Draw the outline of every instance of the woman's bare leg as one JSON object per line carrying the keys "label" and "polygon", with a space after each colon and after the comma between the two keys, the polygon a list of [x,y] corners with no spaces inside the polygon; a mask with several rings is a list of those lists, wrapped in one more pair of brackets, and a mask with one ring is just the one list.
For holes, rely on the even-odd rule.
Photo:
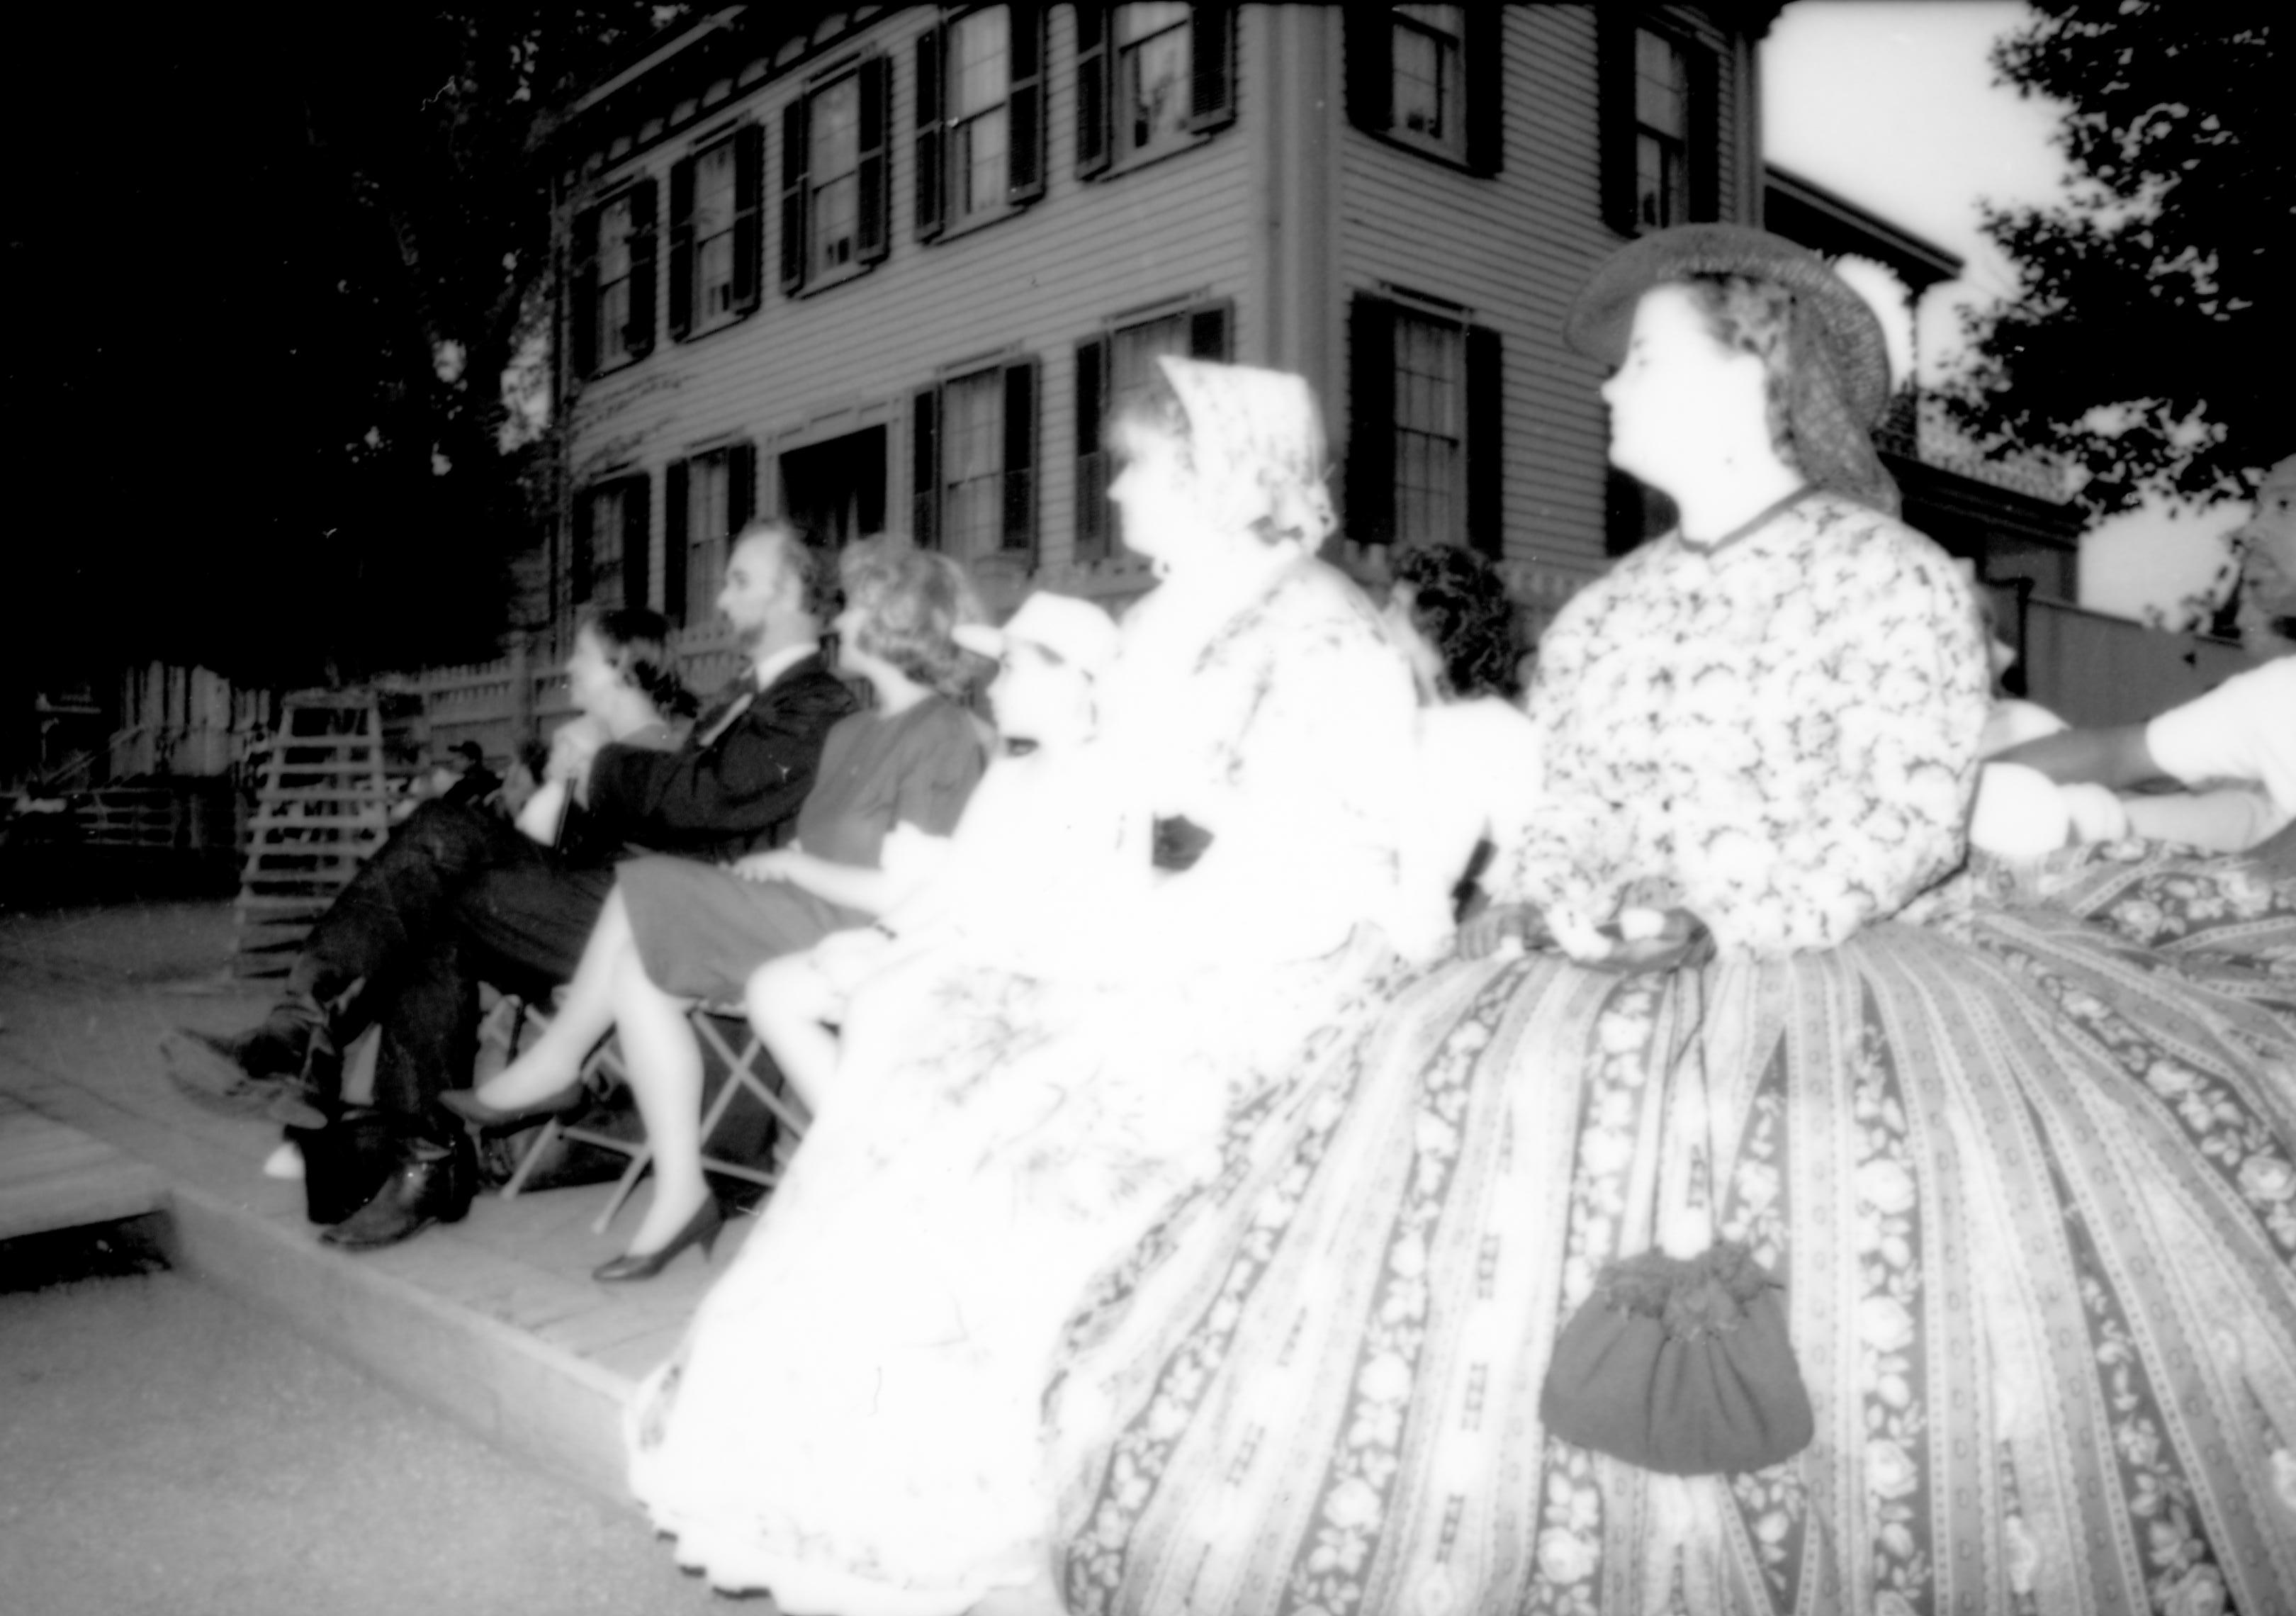
{"label": "woman's bare leg", "polygon": [[771,961],[758,969],[748,981],[744,997],[750,1021],[781,1072],[808,1111],[817,1114],[839,1062],[840,1043],[823,1021],[835,997],[828,981],[803,953]]}
{"label": "woman's bare leg", "polygon": [[614,1022],[613,981],[624,957],[636,958],[634,932],[621,890],[618,885],[607,898],[564,997],[550,1023],[534,1043],[477,1090],[480,1100],[497,1109],[516,1112],[566,1088],[575,1079],[589,1052]]}
{"label": "woman's bare leg", "polygon": [[701,1053],[685,1013],[690,1002],[669,995],[653,983],[633,949],[623,956],[612,977],[612,1006],[630,1086],[653,1153],[653,1193],[645,1216],[627,1247],[632,1255],[647,1255],[668,1242],[701,1207],[709,1192],[701,1168],[700,1127],[702,1083]]}

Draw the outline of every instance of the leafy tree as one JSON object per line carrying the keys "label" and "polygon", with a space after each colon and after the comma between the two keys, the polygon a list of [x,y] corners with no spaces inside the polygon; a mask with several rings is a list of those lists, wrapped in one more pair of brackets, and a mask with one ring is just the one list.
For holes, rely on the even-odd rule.
{"label": "leafy tree", "polygon": [[121,21],[87,8],[46,8],[27,20],[25,86],[7,111],[24,164],[11,252],[20,318],[7,359],[12,395],[30,401],[23,465],[46,497],[29,499],[27,599],[40,601],[53,642],[4,648],[37,679],[153,659],[203,663],[247,682],[294,683],[492,654],[509,619],[508,560],[545,532],[551,455],[510,429],[498,378],[548,327],[550,134],[578,93],[638,53],[686,8],[627,0],[455,0],[432,8],[172,8]]}
{"label": "leafy tree", "polygon": [[2290,450],[2287,367],[2292,344],[2284,245],[2296,221],[2296,160],[2285,67],[2273,56],[2273,8],[2251,4],[2171,4],[2152,0],[2038,0],[2030,24],[1998,40],[1990,57],[2002,82],[2068,105],[2055,140],[2071,166],[2070,200],[2049,207],[1988,208],[1982,227],[2022,271],[2020,293],[2004,305],[1964,316],[1972,357],[1955,405],[1963,422],[1982,435],[2062,453],[2089,473],[2082,498],[2101,513],[2127,508],[2152,495],[2194,500],[2246,496],[2249,472]]}

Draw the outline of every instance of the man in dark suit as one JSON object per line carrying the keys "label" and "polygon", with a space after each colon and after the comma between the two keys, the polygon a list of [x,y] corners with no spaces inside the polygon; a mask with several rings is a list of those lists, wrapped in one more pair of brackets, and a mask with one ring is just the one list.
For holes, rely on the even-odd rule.
{"label": "man in dark suit", "polygon": [[784,841],[815,775],[826,732],[858,703],[825,667],[818,647],[828,566],[786,521],[754,521],[733,545],[718,604],[750,663],[674,751],[618,744],[561,747],[553,766],[569,780],[584,824],[570,842],[594,849],[586,857],[548,854],[496,816],[472,807],[423,804],[361,870],[307,938],[281,998],[260,1026],[232,1038],[178,1030],[162,1046],[172,1077],[187,1094],[224,1110],[332,1112],[340,1098],[340,1051],[368,1024],[381,1027],[372,1104],[403,1119],[407,1143],[399,1169],[371,1202],[322,1237],[353,1250],[390,1243],[465,1210],[474,1185],[462,1125],[434,1105],[439,1092],[469,1081],[480,979],[533,997],[570,976],[612,882],[615,859],[631,847],[719,861]]}

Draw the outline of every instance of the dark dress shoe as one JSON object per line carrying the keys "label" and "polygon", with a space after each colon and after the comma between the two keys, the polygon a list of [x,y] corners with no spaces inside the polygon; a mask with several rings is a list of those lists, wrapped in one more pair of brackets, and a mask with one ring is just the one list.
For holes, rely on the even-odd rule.
{"label": "dark dress shoe", "polygon": [[447,1145],[420,1139],[409,1144],[398,1168],[365,1207],[321,1234],[321,1242],[346,1250],[359,1251],[377,1249],[403,1242],[435,1224],[456,1222],[464,1218],[475,1192],[475,1158],[466,1136]]}
{"label": "dark dress shoe", "polygon": [[726,1224],[721,1206],[714,1195],[707,1196],[692,1218],[659,1250],[645,1254],[628,1253],[608,1261],[594,1270],[593,1278],[606,1284],[649,1279],[656,1276],[688,1245],[699,1244],[706,1261]]}
{"label": "dark dress shoe", "polygon": [[513,1111],[497,1109],[479,1099],[476,1088],[447,1090],[439,1095],[439,1103],[455,1116],[487,1132],[512,1131],[550,1118],[565,1116],[578,1109],[587,1098],[587,1089],[578,1075],[571,1084],[528,1107]]}

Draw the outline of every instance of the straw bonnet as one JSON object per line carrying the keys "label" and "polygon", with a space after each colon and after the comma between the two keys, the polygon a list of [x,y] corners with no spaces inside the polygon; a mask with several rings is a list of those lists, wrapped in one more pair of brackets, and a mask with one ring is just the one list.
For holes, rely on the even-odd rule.
{"label": "straw bonnet", "polygon": [[1709,223],[1677,226],[1643,236],[1615,252],[1596,269],[1570,310],[1564,339],[1574,350],[1613,366],[1623,360],[1635,310],[1642,296],[1654,286],[1699,275],[1738,275],[1765,279],[1786,287],[1812,316],[1838,376],[1844,404],[1858,429],[1869,432],[1881,422],[1891,397],[1887,344],[1882,324],[1870,305],[1817,254],[1776,235],[1743,225]]}

